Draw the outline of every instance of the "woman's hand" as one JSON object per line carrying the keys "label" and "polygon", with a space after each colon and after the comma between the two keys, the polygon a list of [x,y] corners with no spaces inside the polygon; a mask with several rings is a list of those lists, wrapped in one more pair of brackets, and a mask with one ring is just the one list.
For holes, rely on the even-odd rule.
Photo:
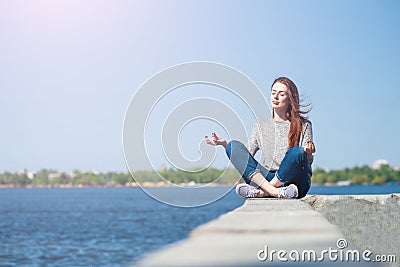
{"label": "woman's hand", "polygon": [[313,155],[315,152],[316,151],[314,143],[310,140],[309,140],[304,148],[304,149],[308,156],[309,161],[311,162]]}
{"label": "woman's hand", "polygon": [[205,139],[206,143],[214,146],[221,145],[225,148],[226,148],[227,142],[226,140],[218,136],[213,132],[212,135],[212,140],[210,140],[208,136],[205,136]]}

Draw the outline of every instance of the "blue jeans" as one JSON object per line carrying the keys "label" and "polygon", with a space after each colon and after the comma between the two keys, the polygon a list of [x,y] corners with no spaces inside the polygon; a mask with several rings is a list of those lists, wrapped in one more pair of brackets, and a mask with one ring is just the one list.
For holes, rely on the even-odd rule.
{"label": "blue jeans", "polygon": [[226,149],[227,156],[235,167],[239,172],[246,183],[250,185],[250,177],[257,172],[261,172],[266,179],[266,180],[271,181],[276,176],[280,181],[284,183],[284,186],[291,184],[295,184],[298,188],[299,195],[298,198],[304,197],[307,193],[311,185],[311,180],[312,172],[307,155],[303,147],[297,146],[288,149],[281,163],[280,168],[276,171],[271,171],[263,166],[250,154],[245,145],[238,141],[232,140],[227,144]]}

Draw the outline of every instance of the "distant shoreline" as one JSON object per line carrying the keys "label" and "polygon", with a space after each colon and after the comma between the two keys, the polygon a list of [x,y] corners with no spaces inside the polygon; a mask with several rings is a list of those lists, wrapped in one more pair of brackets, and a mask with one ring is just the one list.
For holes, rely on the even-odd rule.
{"label": "distant shoreline", "polygon": [[[29,189],[38,188],[64,188],[68,189],[70,188],[74,189],[85,188],[138,188],[144,187],[145,188],[171,188],[175,186],[171,185],[158,185],[154,184],[154,185],[149,184],[140,186],[141,185],[135,184],[137,185],[29,185],[25,186],[15,185],[10,184],[12,185],[0,185],[0,189],[16,188],[25,188]],[[180,186],[193,187],[204,186],[208,185],[208,187],[229,187],[237,185],[235,184],[202,184],[198,183],[196,184],[177,184]]]}
{"label": "distant shoreline", "polygon": [[[136,181],[140,181],[140,186],[147,187],[166,187],[176,185],[181,186],[216,185],[215,183],[225,185],[234,185],[235,183],[242,182],[240,173],[235,169],[230,168],[222,170],[213,168],[209,168],[200,172],[193,169],[193,171],[186,171],[175,169],[164,169],[156,171],[136,171],[131,173],[127,172],[100,172],[96,171],[86,172],[77,171],[69,172],[60,171],[49,169],[42,169],[38,171],[29,171],[24,169],[17,173],[6,172],[0,173],[0,187],[79,187],[96,186],[124,187],[139,186]],[[351,169],[347,168],[340,170],[332,170],[317,168],[313,170],[312,181],[312,185],[338,186],[370,184],[373,185],[384,184],[392,182],[400,183],[400,167],[390,167],[388,164],[379,166],[379,168],[367,166],[355,167]]]}
{"label": "distant shoreline", "polygon": [[[62,185],[31,185],[31,184],[24,186],[20,185],[6,184],[1,184],[0,189],[23,188],[31,189],[36,188],[63,188],[67,189],[72,188],[72,189],[87,188],[134,188],[138,187],[151,188],[170,188],[175,186],[166,183],[160,184],[161,183],[145,182],[143,186],[135,182],[134,182],[123,185],[118,184],[114,185],[81,185],[83,184],[75,185],[68,185],[70,184]],[[400,184],[396,182],[389,182],[382,184],[362,184],[340,183],[327,183],[321,184],[317,183],[313,183],[312,186],[317,186],[334,187],[341,186],[339,187],[356,186],[386,186],[392,184]],[[230,184],[220,184],[212,183],[214,184],[200,183],[182,183],[177,186],[193,187],[204,186],[208,185],[208,187],[233,187],[238,183]]]}

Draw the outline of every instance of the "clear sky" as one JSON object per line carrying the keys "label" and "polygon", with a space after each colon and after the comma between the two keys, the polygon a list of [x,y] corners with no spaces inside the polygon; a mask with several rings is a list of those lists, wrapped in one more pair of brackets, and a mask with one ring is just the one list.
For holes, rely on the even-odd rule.
{"label": "clear sky", "polygon": [[[309,115],[314,127],[314,139],[317,149],[314,167],[334,169],[369,164],[378,159],[387,159],[392,166],[400,166],[399,148],[400,80],[400,1],[139,1],[91,1],[69,0],[61,1],[43,0],[21,1],[0,1],[0,171],[37,170],[44,168],[53,168],[61,170],[126,170],[122,142],[122,128],[125,112],[133,95],[143,82],[156,73],[170,66],[191,61],[209,61],[222,63],[239,70],[250,78],[268,95],[271,82],[278,76],[287,76],[294,80],[305,100],[312,103],[313,109]],[[184,154],[199,146],[197,142],[212,129],[200,123],[189,130],[194,139],[182,136],[180,146]],[[182,89],[166,97],[160,109],[179,105],[179,101],[194,97]],[[233,104],[236,100],[222,92],[216,93],[210,87],[197,87],[203,94]],[[248,131],[255,121],[234,104]],[[155,164],[158,168],[165,160],[155,147],[152,152]],[[223,167],[223,154],[220,150],[214,167]],[[159,138],[160,132],[156,132],[154,138]],[[223,130],[215,126],[223,135]]]}

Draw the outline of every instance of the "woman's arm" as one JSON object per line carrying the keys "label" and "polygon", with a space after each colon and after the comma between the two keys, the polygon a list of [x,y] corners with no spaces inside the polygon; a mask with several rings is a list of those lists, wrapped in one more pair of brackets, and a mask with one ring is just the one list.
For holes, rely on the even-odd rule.
{"label": "woman's arm", "polygon": [[257,121],[253,127],[252,132],[247,144],[247,148],[249,152],[253,157],[259,149],[260,148],[259,143],[260,130],[260,126],[258,122]]}
{"label": "woman's arm", "polygon": [[304,129],[302,135],[303,135],[301,139],[302,141],[301,146],[304,147],[305,152],[308,154],[308,157],[310,164],[313,162],[313,155],[315,152],[316,151],[315,146],[313,142],[313,138],[312,125],[310,121],[307,121],[304,127]]}
{"label": "woman's arm", "polygon": [[313,162],[313,155],[315,152],[316,151],[315,146],[313,142],[313,141],[310,140],[306,143],[308,144],[304,147],[305,151],[308,155],[308,157],[310,164]]}
{"label": "woman's arm", "polygon": [[[256,123],[253,128],[251,137],[250,138],[247,145],[247,149],[249,150],[250,154],[254,156],[259,149],[259,144],[258,140],[259,132],[260,131],[258,123]],[[213,131],[212,136],[212,140],[210,140],[208,136],[205,136],[205,139],[206,143],[214,146],[221,145],[225,148],[226,148],[227,142],[226,140],[218,136]]]}

